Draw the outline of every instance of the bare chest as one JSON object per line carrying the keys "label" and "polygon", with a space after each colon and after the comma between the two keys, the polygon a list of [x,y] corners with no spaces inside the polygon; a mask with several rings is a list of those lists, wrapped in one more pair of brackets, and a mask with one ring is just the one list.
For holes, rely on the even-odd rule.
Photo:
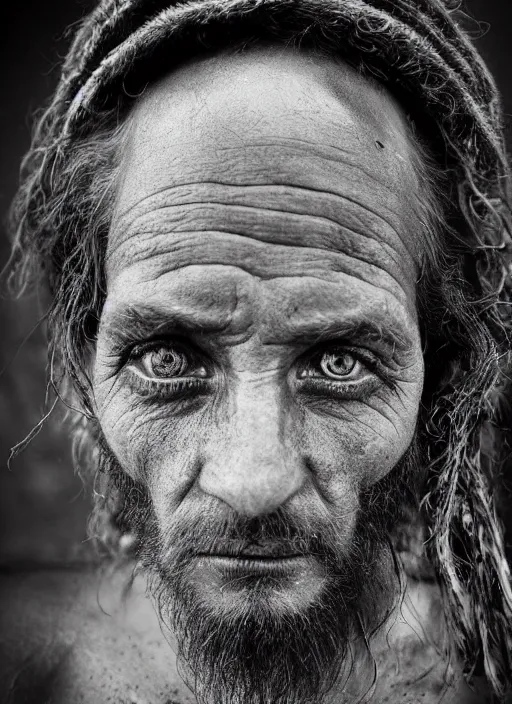
{"label": "bare chest", "polygon": [[[40,574],[31,589],[16,584],[5,591],[0,640],[0,702],[11,704],[197,704],[180,676],[174,653],[162,633],[152,606],[141,591],[126,602],[119,599],[120,590],[109,585],[105,596],[94,579],[86,589],[84,575],[69,576],[57,574],[43,582]],[[433,621],[430,594],[422,587],[417,593],[411,592],[411,608],[407,614],[403,611],[385,631],[383,639],[371,643],[376,666],[376,686],[372,691],[367,669],[362,676],[355,667],[354,677],[349,684],[332,692],[325,704],[442,704],[484,704],[488,700],[483,693],[475,694],[466,686],[458,668],[450,666],[429,635],[429,623]],[[69,586],[76,583],[81,586],[77,592]],[[69,605],[65,611],[65,595],[69,595]],[[213,697],[212,704],[224,704]]]}
{"label": "bare chest", "polygon": [[[62,659],[53,679],[51,695],[45,704],[184,704],[195,704],[196,700],[180,678],[172,652],[158,641],[136,640],[131,637],[111,641],[102,639],[87,645],[77,643]],[[369,682],[353,680],[349,687],[337,689],[325,704],[354,704],[358,702],[369,704],[396,704],[401,701],[411,704],[484,704],[486,698],[471,691],[460,676],[453,672],[439,653],[424,644],[403,641],[402,647],[378,654],[377,682],[374,691],[362,700],[359,696]]]}

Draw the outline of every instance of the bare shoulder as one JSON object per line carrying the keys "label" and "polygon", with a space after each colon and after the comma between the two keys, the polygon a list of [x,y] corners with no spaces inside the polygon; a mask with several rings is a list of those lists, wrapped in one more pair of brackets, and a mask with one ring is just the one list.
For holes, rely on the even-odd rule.
{"label": "bare shoulder", "polygon": [[192,701],[178,675],[173,653],[163,638],[151,606],[142,593],[135,591],[126,596],[127,575],[108,573],[94,566],[82,565],[56,569],[44,569],[4,572],[0,577],[0,704],[99,704],[103,702],[139,704],[166,702],[170,704]]}

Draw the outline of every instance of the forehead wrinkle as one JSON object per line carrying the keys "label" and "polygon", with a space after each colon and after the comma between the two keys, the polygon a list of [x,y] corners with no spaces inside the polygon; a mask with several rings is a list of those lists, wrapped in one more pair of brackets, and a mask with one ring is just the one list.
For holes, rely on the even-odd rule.
{"label": "forehead wrinkle", "polygon": [[[200,234],[209,235],[209,241],[202,244],[200,255],[197,251],[197,233],[193,232],[189,238],[173,239],[168,234],[148,236],[153,246],[141,249],[139,258],[132,248],[128,248],[113,262],[107,257],[107,280],[118,281],[124,278],[130,280],[132,271],[136,273],[139,266],[144,264],[144,271],[137,274],[146,285],[157,283],[163,276],[195,266],[224,266],[235,261],[237,268],[263,280],[270,280],[283,277],[315,277],[321,280],[337,274],[367,283],[376,288],[385,290],[401,300],[407,300],[412,307],[415,301],[414,287],[407,287],[392,273],[377,264],[352,255],[306,246],[272,244],[241,236],[237,233],[206,231]],[[238,243],[234,252],[233,243],[244,240],[245,248]],[[257,249],[266,256],[254,256]],[[293,253],[300,255],[292,260]],[[215,235],[221,235],[219,239],[215,241]],[[251,247],[253,251],[248,253],[247,247]],[[306,251],[310,256],[303,256]]]}
{"label": "forehead wrinkle", "polygon": [[[194,204],[203,202],[225,204],[222,200],[229,196],[229,204],[243,205],[247,199],[251,200],[254,197],[284,197],[289,203],[294,202],[298,208],[301,202],[293,197],[296,191],[299,198],[308,194],[314,194],[315,198],[330,199],[335,202],[340,199],[361,207],[383,220],[393,229],[397,231],[396,225],[382,213],[378,212],[368,204],[364,204],[348,194],[328,189],[294,184],[290,181],[278,181],[270,176],[266,183],[262,181],[252,183],[246,179],[242,182],[207,179],[187,180],[175,177],[172,184],[167,184],[158,188],[138,199],[122,210],[116,208],[113,219],[115,230],[121,231],[127,227],[137,218],[152,210],[155,202],[156,209],[161,207],[160,200],[166,199],[168,206]],[[391,217],[397,214],[390,208],[385,208]],[[302,209],[290,212],[303,213]]]}
{"label": "forehead wrinkle", "polygon": [[[288,184],[270,185],[241,185],[196,182],[192,184],[169,186],[140,200],[137,208],[131,208],[129,213],[117,214],[109,238],[108,254],[114,256],[128,240],[128,260],[144,246],[151,255],[157,241],[150,242],[149,236],[168,233],[202,233],[223,232],[278,244],[288,244],[287,239],[295,240],[298,246],[319,246],[327,250],[340,251],[357,256],[363,261],[372,262],[372,258],[390,260],[396,268],[396,274],[390,271],[401,285],[408,281],[416,282],[418,268],[403,241],[403,237],[394,220],[364,203],[335,193],[303,188]],[[164,252],[169,250],[162,241]]]}
{"label": "forehead wrinkle", "polygon": [[[383,223],[387,228],[381,234],[385,234],[388,229],[397,235],[407,252],[402,236],[396,222],[385,213],[380,212],[368,204],[348,195],[320,189],[309,188],[283,183],[275,183],[267,185],[229,184],[198,181],[164,187],[140,200],[121,214],[116,214],[112,230],[112,239],[130,236],[130,230],[136,229],[138,221],[145,218],[149,219],[160,211],[176,208],[222,206],[232,209],[243,208],[293,215],[301,215],[329,221],[338,226],[344,226],[342,219],[350,220],[345,226],[361,236],[371,237],[371,228],[364,232],[355,228],[357,217],[345,207],[340,210],[342,216],[337,220],[332,212],[343,203],[356,208],[361,216],[366,215]],[[219,193],[208,190],[213,186],[221,186]],[[396,215],[390,208],[389,215]],[[255,196],[262,201],[251,200]],[[269,205],[274,200],[275,206]],[[191,193],[190,186],[195,187]]]}
{"label": "forehead wrinkle", "polygon": [[[219,233],[241,237],[267,244],[327,251],[343,253],[371,264],[378,264],[384,258],[389,257],[402,275],[403,286],[411,269],[410,262],[398,253],[386,238],[380,238],[387,228],[373,234],[371,227],[364,231],[347,226],[325,215],[315,215],[279,210],[274,208],[249,205],[234,205],[216,202],[197,202],[176,206],[162,206],[143,216],[134,218],[124,233],[115,238],[109,249],[109,256],[113,257],[125,247],[129,247],[129,257],[140,255],[143,259],[149,239],[175,235]],[[389,272],[398,281],[399,277]],[[162,220],[163,213],[169,215]],[[197,213],[199,222],[194,221]],[[151,246],[157,245],[154,239]],[[172,226],[173,219],[176,225]]]}
{"label": "forehead wrinkle", "polygon": [[[363,208],[374,217],[387,224],[410,257],[419,262],[416,232],[421,231],[420,219],[414,211],[417,202],[407,196],[417,185],[416,173],[409,159],[393,154],[393,147],[382,154],[376,149],[374,139],[367,133],[368,125],[352,125],[348,136],[341,131],[338,148],[332,144],[334,131],[331,125],[326,137],[323,117],[310,137],[311,130],[293,129],[293,136],[276,135],[280,120],[274,121],[271,130],[256,136],[243,133],[237,137],[235,146],[231,141],[215,139],[208,133],[220,127],[213,117],[205,124],[198,124],[196,132],[188,122],[180,128],[169,118],[177,108],[165,92],[160,98],[160,102],[144,98],[138,110],[145,118],[141,126],[133,116],[129,145],[122,159],[122,187],[119,193],[112,234],[122,233],[129,212],[137,214],[151,205],[151,197],[156,191],[171,200],[183,200],[183,189],[173,190],[186,182],[185,189],[193,182],[211,183],[225,181],[231,184],[229,198],[233,197],[236,186],[243,186],[242,200],[246,195],[245,184],[250,181],[252,185],[263,186],[282,185],[301,190],[302,195],[320,194],[342,199],[343,204]],[[403,145],[407,156],[409,141],[403,137]],[[202,196],[203,202],[215,199],[211,194]],[[149,192],[147,201],[139,197],[141,192]],[[179,132],[179,139],[172,138],[175,129]],[[357,130],[363,126],[364,137]],[[168,106],[168,112],[162,112],[164,106]],[[226,124],[231,128],[232,118]]]}
{"label": "forehead wrinkle", "polygon": [[[388,290],[414,307],[415,253],[421,225],[409,192],[418,184],[410,156],[413,145],[404,128],[405,118],[387,97],[349,70],[332,85],[321,72],[309,68],[295,54],[284,70],[278,59],[260,84],[245,80],[252,74],[251,58],[237,77],[239,93],[234,103],[227,98],[236,78],[217,81],[219,66],[227,78],[226,63],[201,63],[169,75],[143,95],[131,116],[130,137],[121,161],[121,179],[109,248],[110,282],[124,266],[140,265],[139,279],[161,281],[166,272],[197,264],[204,266],[230,262],[264,279],[286,276],[349,277]],[[265,224],[250,216],[251,204],[266,215],[290,208],[290,200],[296,196],[294,210],[304,217],[318,216],[327,229],[329,219],[340,220],[352,249],[370,250],[369,239],[359,242],[365,230],[384,252],[388,237],[393,251],[381,259],[365,251],[352,257],[346,253],[302,246],[302,242],[282,245],[290,219],[275,229],[280,243],[255,243],[253,234],[260,235]],[[164,207],[171,201],[199,201],[200,205],[183,205],[173,214],[171,209],[153,215],[156,191]],[[304,101],[304,85],[316,84],[313,93],[333,109],[311,110],[311,101]],[[379,133],[379,105],[386,111],[386,149],[380,152],[374,144]],[[267,188],[266,199],[272,201],[272,187],[280,189],[276,204],[247,202],[264,194],[249,189]],[[137,219],[142,210],[147,213],[138,223],[125,248],[116,248],[119,240],[132,234],[126,221]],[[317,233],[320,220],[291,223],[302,237],[308,226]],[[219,221],[234,197],[240,210],[227,213],[236,225]],[[223,187],[212,183],[229,182],[230,196],[218,195]],[[291,94],[286,100],[276,87],[282,83]],[[330,197],[333,212],[319,212]],[[409,266],[404,287],[400,265]],[[295,59],[302,65],[297,74],[292,71]],[[283,185],[294,195],[283,196]],[[316,212],[311,204],[323,200]],[[202,194],[195,198],[198,180]],[[280,203],[283,197],[290,199],[283,208]],[[344,96],[344,81],[350,90]],[[215,216],[216,223],[205,222]],[[256,101],[255,89],[261,93]],[[207,104],[216,109],[205,110]]]}
{"label": "forehead wrinkle", "polygon": [[[323,162],[309,167],[308,156],[301,152],[300,161],[291,168],[286,154],[262,159],[262,168],[252,163],[249,170],[247,153],[242,160],[243,173],[233,172],[231,160],[215,159],[215,169],[211,163],[203,168],[189,153],[185,161],[173,158],[172,166],[162,186],[162,179],[151,176],[154,182],[146,183],[140,175],[140,169],[136,169],[137,183],[135,188],[128,189],[129,198],[118,194],[110,240],[127,235],[133,222],[144,216],[152,217],[150,211],[173,205],[191,206],[195,203],[233,205],[272,209],[264,204],[271,200],[275,209],[299,214],[329,217],[356,230],[363,224],[371,235],[372,225],[384,240],[388,232],[403,250],[403,254],[417,265],[421,262],[425,229],[417,198],[411,197],[415,192],[415,184],[410,182],[407,189],[392,182],[384,184],[361,165],[351,165],[336,163],[339,168],[333,171]],[[322,214],[322,206],[331,212]],[[141,198],[140,191],[150,191]],[[370,184],[373,176],[375,188]],[[199,162],[206,157],[202,153]]]}
{"label": "forehead wrinkle", "polygon": [[[221,148],[217,145],[213,149],[204,144],[199,153],[194,142],[195,150],[189,151],[181,145],[173,146],[172,162],[164,185],[154,182],[149,183],[149,195],[139,198],[141,187],[145,183],[142,175],[144,160],[152,158],[153,145],[148,145],[148,155],[140,146],[135,146],[135,155],[130,156],[130,149],[124,161],[124,175],[120,176],[116,209],[113,219],[120,222],[143,203],[160,194],[167,193],[172,200],[174,190],[178,203],[183,192],[189,187],[199,188],[209,186],[213,192],[218,187],[226,187],[234,197],[236,188],[249,189],[285,187],[299,191],[331,195],[364,207],[378,217],[388,220],[398,232],[401,219],[409,215],[404,209],[404,195],[418,187],[415,170],[411,168],[408,181],[398,183],[391,178],[388,168],[381,174],[361,162],[361,154],[357,154],[358,161],[342,161],[336,158],[316,157],[299,148],[292,154],[279,152],[275,144],[269,146],[256,164],[252,162],[248,170],[248,153],[253,145],[247,144],[243,147],[224,147],[225,151],[237,156],[234,160],[216,158]],[[137,187],[127,202],[122,193],[127,171],[132,160],[137,181]],[[376,152],[373,166],[377,165],[382,156]],[[214,155],[213,163],[205,159],[209,151]],[[311,149],[319,149],[319,144],[313,144]],[[298,157],[298,163],[292,163],[293,157]],[[152,171],[150,178],[155,179],[156,172]],[[367,198],[361,198],[366,191]]]}
{"label": "forehead wrinkle", "polygon": [[[352,158],[358,156],[358,150],[318,141],[307,140],[303,138],[284,136],[277,137],[269,137],[265,140],[245,139],[244,143],[238,144],[217,145],[211,150],[220,153],[237,156],[241,152],[244,159],[249,151],[261,151],[264,155],[267,150],[273,150],[283,146],[304,158],[311,159],[318,159],[338,166],[342,164],[349,166],[355,170],[360,172],[372,182],[386,190],[389,194],[394,195],[394,191],[384,173],[379,173],[372,170],[366,165]],[[185,152],[186,144],[182,143],[179,148]],[[194,142],[190,141],[190,146],[194,147]],[[309,151],[304,151],[303,147],[307,147]],[[375,155],[380,156],[376,149]]]}

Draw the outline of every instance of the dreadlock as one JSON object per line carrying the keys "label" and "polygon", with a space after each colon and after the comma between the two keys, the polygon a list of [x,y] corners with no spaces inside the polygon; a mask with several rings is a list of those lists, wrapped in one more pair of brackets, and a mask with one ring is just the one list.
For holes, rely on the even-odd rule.
{"label": "dreadlock", "polygon": [[498,424],[509,373],[511,261],[509,170],[503,140],[500,98],[490,73],[458,23],[455,4],[449,0],[303,0],[102,0],[95,11],[84,20],[69,51],[54,98],[37,122],[32,146],[23,163],[21,184],[13,209],[13,279],[22,290],[38,277],[48,285],[52,297],[47,318],[51,379],[61,390],[65,383],[72,385],[92,436],[95,422],[83,355],[94,338],[105,295],[103,263],[120,144],[128,110],[145,85],[189,56],[262,40],[311,47],[341,58],[387,87],[399,100],[420,135],[424,137],[435,166],[429,170],[443,213],[439,220],[437,253],[426,262],[419,286],[419,302],[425,345],[426,377],[421,429],[427,447],[429,463],[422,505],[428,532],[427,548],[443,592],[446,616],[469,677],[482,665],[496,695],[503,698],[512,681],[512,589],[493,492],[500,467]]}

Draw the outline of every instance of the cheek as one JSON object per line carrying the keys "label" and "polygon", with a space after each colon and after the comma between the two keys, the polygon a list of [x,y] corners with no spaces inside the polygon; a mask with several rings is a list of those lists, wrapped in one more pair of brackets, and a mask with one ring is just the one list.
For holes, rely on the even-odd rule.
{"label": "cheek", "polygon": [[165,503],[167,511],[177,506],[196,478],[199,461],[201,429],[205,426],[204,412],[189,414],[171,414],[164,404],[149,403],[123,388],[111,395],[98,410],[100,424],[106,441],[126,473],[149,489],[157,514],[159,503]]}
{"label": "cheek", "polygon": [[[311,474],[312,480],[323,497],[341,510],[356,501],[360,491],[383,478],[401,459],[413,439],[422,387],[422,360],[415,365],[414,374],[395,391],[383,390],[364,403],[301,404],[287,396],[289,407],[281,409],[288,418],[287,429],[280,441],[287,445],[290,457]],[[218,438],[231,437],[227,426],[232,426],[234,418],[217,404],[208,404],[191,412],[169,407],[167,403],[145,400],[125,387],[114,385],[111,389],[108,382],[97,387],[98,415],[105,438],[123,468],[131,477],[147,486],[151,494],[155,510],[160,519],[173,513],[187,495],[200,473],[207,446],[213,448],[219,457],[229,449]]]}
{"label": "cheek", "polygon": [[391,396],[388,392],[376,396],[366,403],[353,403],[320,412],[308,412],[304,418],[301,442],[305,456],[323,495],[336,505],[342,505],[348,493],[357,494],[383,478],[396,466],[409,447],[414,437],[422,388],[420,374],[417,381],[407,385],[407,392],[397,393]]}

